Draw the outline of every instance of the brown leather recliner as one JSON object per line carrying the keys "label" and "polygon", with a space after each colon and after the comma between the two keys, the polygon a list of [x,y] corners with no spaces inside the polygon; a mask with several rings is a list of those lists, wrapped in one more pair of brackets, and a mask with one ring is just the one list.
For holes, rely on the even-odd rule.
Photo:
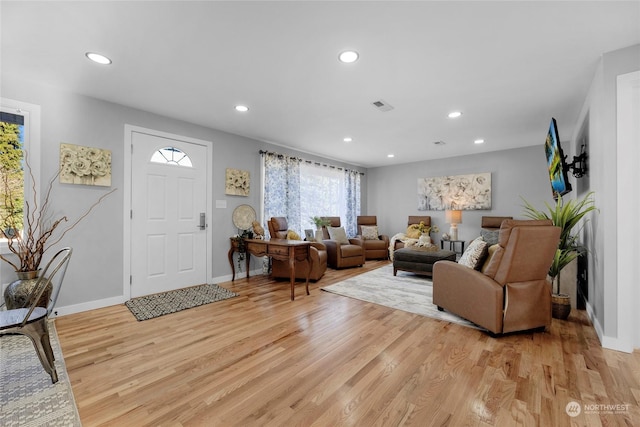
{"label": "brown leather recliner", "polygon": [[[316,242],[312,242],[310,248],[311,268],[309,279],[315,281],[319,280],[324,274],[327,268],[327,249],[323,243]],[[287,239],[288,224],[287,219],[283,217],[272,217],[268,222],[268,227],[270,235],[272,239]],[[289,266],[287,261],[272,259],[272,277],[290,279]],[[296,279],[305,279],[308,266],[308,262],[296,262],[295,267],[295,275]]]}
{"label": "brown leather recliner", "polygon": [[551,286],[547,279],[547,275],[559,242],[560,228],[553,226],[551,220],[504,220],[500,229],[498,247],[488,264],[484,273],[451,261],[440,261],[435,263],[433,269],[433,302],[440,310],[445,309],[462,317],[496,334],[500,334],[543,327],[547,329],[551,323]]}
{"label": "brown leather recliner", "polygon": [[[409,226],[413,224],[419,224],[422,220],[426,226],[430,227],[431,225],[431,216],[408,216],[408,221],[407,226]],[[405,246],[403,242],[396,240],[394,244],[394,250],[400,249],[404,247]]]}
{"label": "brown leather recliner", "polygon": [[362,226],[377,226],[377,216],[357,216],[357,224],[358,234],[356,237],[362,240],[363,242],[366,260],[373,259],[388,259],[389,255],[388,251],[389,245],[389,235],[378,234],[378,239],[365,239],[362,234]]}
{"label": "brown leather recliner", "polygon": [[482,216],[481,221],[481,228],[487,230],[499,230],[503,221],[507,219],[513,219],[513,216]]}
{"label": "brown leather recliner", "polygon": [[[336,269],[361,266],[365,263],[365,254],[363,242],[360,238],[349,238],[349,243],[341,244],[334,240],[331,240],[327,228],[323,226],[323,233],[324,237],[323,242],[327,249],[328,263],[329,267]],[[322,217],[330,220],[330,227],[340,227],[341,222],[340,217]]]}

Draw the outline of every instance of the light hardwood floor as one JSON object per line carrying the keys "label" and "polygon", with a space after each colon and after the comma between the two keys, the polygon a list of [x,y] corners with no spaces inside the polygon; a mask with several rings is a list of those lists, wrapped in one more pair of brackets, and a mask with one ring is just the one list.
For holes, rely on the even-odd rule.
{"label": "light hardwood floor", "polygon": [[[320,291],[321,287],[386,264],[368,261],[365,267],[339,271],[329,270],[319,283],[311,285],[311,295],[306,297],[303,286],[297,286],[296,301],[290,301],[288,283],[261,276],[221,284],[241,296],[139,323],[123,305],[61,317],[55,321],[83,426],[222,426],[233,425],[312,426],[394,426],[398,425],[435,426],[499,426],[640,425],[640,353],[626,354],[603,349],[584,312],[574,311],[568,321],[554,320],[550,332],[526,333],[494,338],[480,331]],[[571,419],[564,409],[572,400],[581,404],[581,414]],[[619,405],[615,415],[606,405]]]}

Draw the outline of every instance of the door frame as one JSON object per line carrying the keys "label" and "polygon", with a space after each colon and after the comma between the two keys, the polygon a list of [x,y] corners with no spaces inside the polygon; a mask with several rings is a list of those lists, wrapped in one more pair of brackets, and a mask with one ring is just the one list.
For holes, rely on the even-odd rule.
{"label": "door frame", "polygon": [[[206,197],[205,206],[208,225],[213,224],[211,192],[213,180],[213,157],[212,153],[213,147],[212,142],[142,127],[133,125],[125,124],[124,129],[124,179],[123,190],[124,196],[123,207],[123,295],[125,301],[131,299],[131,250],[132,240],[131,226],[132,220],[131,216],[132,204],[131,200],[132,194],[132,136],[134,132],[147,134],[163,138],[172,139],[206,146],[207,151],[206,168]],[[208,226],[206,230],[206,260],[205,265],[207,282],[212,282],[211,250],[212,244],[212,227]]]}

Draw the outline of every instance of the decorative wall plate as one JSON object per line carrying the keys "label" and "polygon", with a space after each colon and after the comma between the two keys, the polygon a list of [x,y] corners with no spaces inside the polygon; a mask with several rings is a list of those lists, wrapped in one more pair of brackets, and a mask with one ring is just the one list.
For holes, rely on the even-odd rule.
{"label": "decorative wall plate", "polygon": [[232,219],[234,224],[238,229],[245,230],[251,228],[252,222],[256,220],[256,212],[250,205],[244,204],[235,208],[233,212]]}

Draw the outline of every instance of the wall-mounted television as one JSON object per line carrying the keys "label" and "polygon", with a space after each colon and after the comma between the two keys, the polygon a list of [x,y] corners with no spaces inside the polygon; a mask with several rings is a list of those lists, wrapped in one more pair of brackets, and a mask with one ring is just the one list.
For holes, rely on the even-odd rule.
{"label": "wall-mounted television", "polygon": [[554,199],[571,191],[571,186],[568,180],[567,172],[568,168],[565,162],[565,157],[561,145],[557,128],[556,118],[552,118],[550,124],[545,143],[545,152],[548,168],[552,192]]}

